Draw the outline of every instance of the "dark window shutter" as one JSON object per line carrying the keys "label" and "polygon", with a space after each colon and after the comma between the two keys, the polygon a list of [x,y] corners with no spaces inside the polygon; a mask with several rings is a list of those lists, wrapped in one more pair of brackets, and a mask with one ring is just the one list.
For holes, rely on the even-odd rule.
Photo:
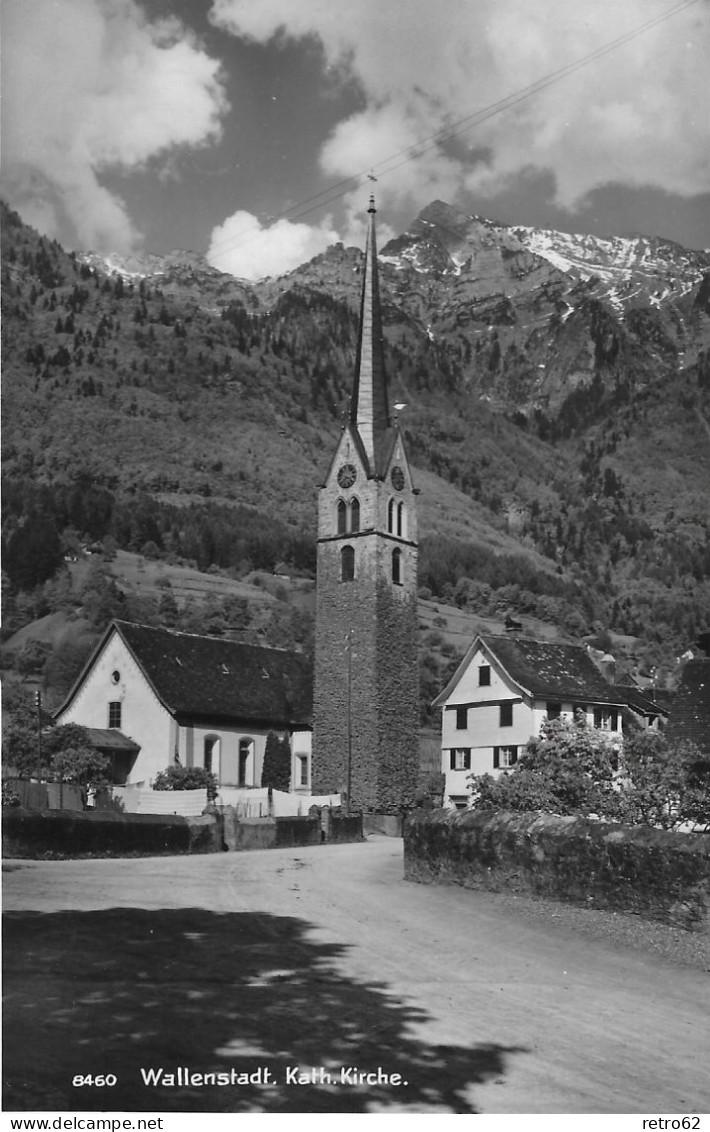
{"label": "dark window shutter", "polygon": [[493,756],[493,764],[494,768],[499,768],[500,764],[500,751],[499,747],[494,747]]}
{"label": "dark window shutter", "polygon": [[455,752],[452,748],[450,751],[450,770],[456,770],[455,763]]}

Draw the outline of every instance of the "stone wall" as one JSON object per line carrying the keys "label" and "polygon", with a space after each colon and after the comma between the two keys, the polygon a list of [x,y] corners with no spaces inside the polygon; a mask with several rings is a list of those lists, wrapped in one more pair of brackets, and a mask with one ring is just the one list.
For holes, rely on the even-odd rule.
{"label": "stone wall", "polygon": [[[233,808],[225,806],[222,812],[195,817],[176,815],[126,814],[99,811],[75,813],[60,811],[33,812],[14,807],[2,809],[2,849],[4,857],[32,859],[92,856],[138,856],[236,851],[317,845],[323,840],[321,816],[240,819]],[[362,841],[362,816],[334,814],[330,817],[326,840],[335,842]]]}
{"label": "stone wall", "polygon": [[3,856],[10,858],[30,858],[96,856],[143,856],[215,852],[222,849],[222,837],[217,820],[214,816],[185,817],[178,815],[121,814],[104,811],[90,812],[43,811],[36,812],[13,808],[2,810],[2,840]]}
{"label": "stone wall", "polygon": [[710,900],[710,837],[705,834],[676,833],[640,826],[628,827],[578,818],[549,815],[438,811],[413,814],[406,820],[404,831],[405,879],[423,883],[447,883],[496,891],[506,890],[542,895],[589,906],[633,913],[690,930],[707,931]]}

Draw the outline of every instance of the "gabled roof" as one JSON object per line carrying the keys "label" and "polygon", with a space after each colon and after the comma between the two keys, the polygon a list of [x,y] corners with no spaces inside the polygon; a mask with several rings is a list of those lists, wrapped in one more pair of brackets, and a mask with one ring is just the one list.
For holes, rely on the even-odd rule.
{"label": "gabled roof", "polygon": [[599,672],[583,646],[543,642],[517,637],[477,636],[449,684],[433,703],[438,707],[446,702],[461,678],[475,652],[480,647],[496,660],[513,684],[533,697],[552,700],[623,706],[624,701]]}
{"label": "gabled roof", "polygon": [[665,734],[669,742],[691,741],[697,744],[704,754],[710,754],[710,659],[690,659],[684,666],[680,684],[674,698]]}
{"label": "gabled roof", "polygon": [[58,714],[66,710],[112,632],[118,633],[161,703],[173,716],[250,722],[278,726],[310,726],[312,718],[312,676],[310,664],[299,654],[232,641],[171,631],[118,620],[113,622]]}

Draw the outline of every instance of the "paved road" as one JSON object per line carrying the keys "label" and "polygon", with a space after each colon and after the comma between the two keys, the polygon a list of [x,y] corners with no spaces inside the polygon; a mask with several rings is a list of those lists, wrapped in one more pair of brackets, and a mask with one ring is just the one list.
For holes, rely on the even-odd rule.
{"label": "paved road", "polygon": [[[401,841],[373,837],[365,844],[199,857],[58,862],[6,862],[4,880],[5,936],[5,1109],[152,1111],[498,1113],[706,1113],[710,1111],[708,973],[577,930],[566,917],[528,915],[513,901],[454,888],[421,886],[402,881]],[[90,1074],[115,1074],[113,1085],[71,1084]],[[178,1066],[196,1074],[220,1073],[229,1080],[178,1079]],[[356,1071],[373,1075],[358,1082]]]}

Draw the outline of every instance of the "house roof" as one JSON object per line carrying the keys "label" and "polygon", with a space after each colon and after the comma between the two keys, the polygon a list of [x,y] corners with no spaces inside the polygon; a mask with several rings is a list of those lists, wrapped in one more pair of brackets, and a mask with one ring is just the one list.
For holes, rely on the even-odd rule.
{"label": "house roof", "polygon": [[448,686],[433,703],[439,706],[443,704],[456,686],[476,650],[480,646],[496,659],[513,683],[534,697],[583,703],[589,702],[621,706],[626,702],[599,672],[584,647],[580,646],[537,641],[518,637],[479,636],[475,640]]}
{"label": "house roof", "polygon": [[86,730],[94,747],[101,752],[117,752],[138,753],[141,749],[139,745],[116,729],[87,728]]}
{"label": "house roof", "polygon": [[684,666],[680,684],[674,698],[665,734],[669,742],[691,741],[697,744],[704,754],[710,754],[710,659],[690,659]]}
{"label": "house roof", "polygon": [[64,711],[75,695],[111,633],[118,633],[162,704],[173,716],[220,720],[233,720],[284,726],[310,726],[312,718],[312,667],[301,654],[141,625],[118,620],[113,622],[58,714]]}
{"label": "house roof", "polygon": [[635,686],[620,684],[614,684],[613,689],[614,693],[618,696],[620,701],[628,705],[631,709],[646,715],[668,715],[668,708],[645,694]]}

